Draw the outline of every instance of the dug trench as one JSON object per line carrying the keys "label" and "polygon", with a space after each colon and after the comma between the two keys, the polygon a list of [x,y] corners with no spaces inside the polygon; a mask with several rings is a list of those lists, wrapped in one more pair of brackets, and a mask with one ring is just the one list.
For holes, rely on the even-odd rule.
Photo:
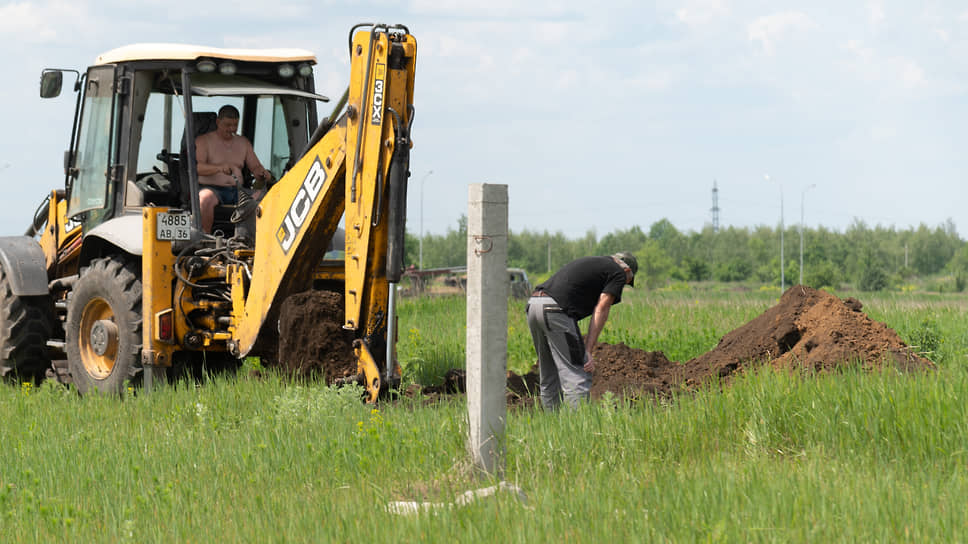
{"label": "dug trench", "polygon": [[[632,348],[624,344],[600,344],[593,353],[596,363],[591,394],[594,401],[609,393],[621,398],[662,395],[698,388],[713,381],[727,385],[732,377],[748,369],[767,364],[779,368],[827,372],[851,365],[870,370],[891,366],[902,371],[931,370],[936,366],[904,343],[893,329],[868,317],[862,310],[862,304],[854,298],[841,299],[829,293],[798,285],[783,293],[778,303],[744,325],[726,334],[714,349],[683,363],[668,360],[662,351],[649,351]],[[341,328],[342,299],[340,294],[316,291],[290,297],[282,309],[280,323],[279,363],[293,375],[324,377],[328,384],[353,374],[351,336]],[[538,372],[534,367],[522,376],[509,371],[506,394],[510,406],[532,406],[538,387]],[[464,372],[454,369],[445,374],[443,384],[423,387],[415,384],[404,392],[409,396],[420,395],[431,400],[464,391]]]}

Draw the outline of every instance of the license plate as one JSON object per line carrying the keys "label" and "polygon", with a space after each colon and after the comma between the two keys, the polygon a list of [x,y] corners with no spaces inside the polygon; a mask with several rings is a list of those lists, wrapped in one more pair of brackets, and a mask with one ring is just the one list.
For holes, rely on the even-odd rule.
{"label": "license plate", "polygon": [[157,215],[157,222],[156,239],[160,241],[166,241],[189,240],[191,232],[191,214],[187,213],[176,213],[162,212]]}

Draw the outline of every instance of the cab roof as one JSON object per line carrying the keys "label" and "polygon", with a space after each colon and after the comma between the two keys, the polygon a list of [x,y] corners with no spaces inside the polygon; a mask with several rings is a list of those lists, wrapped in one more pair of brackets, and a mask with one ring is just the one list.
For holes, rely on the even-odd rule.
{"label": "cab roof", "polygon": [[221,48],[184,44],[158,43],[140,43],[120,47],[101,54],[96,58],[96,64],[100,65],[131,61],[150,60],[193,60],[203,58],[215,58],[257,62],[307,62],[311,64],[316,64],[316,56],[311,52],[303,49],[287,48],[264,49]]}

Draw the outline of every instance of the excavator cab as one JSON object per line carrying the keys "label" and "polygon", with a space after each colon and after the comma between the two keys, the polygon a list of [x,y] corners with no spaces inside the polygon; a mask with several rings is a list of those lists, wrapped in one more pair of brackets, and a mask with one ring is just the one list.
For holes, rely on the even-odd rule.
{"label": "excavator cab", "polygon": [[[123,47],[100,55],[97,63],[78,79],[79,99],[72,140],[65,158],[67,217],[77,219],[87,232],[108,220],[146,205],[177,206],[190,211],[197,183],[194,161],[194,138],[215,129],[215,112],[223,105],[234,105],[241,114],[239,132],[251,142],[257,155],[278,180],[304,149],[317,122],[317,104],[329,99],[314,92],[313,69],[315,58],[311,53],[297,50],[278,51],[275,56],[243,50],[150,44]],[[41,95],[49,98],[58,94],[63,71],[46,70],[42,76]]]}

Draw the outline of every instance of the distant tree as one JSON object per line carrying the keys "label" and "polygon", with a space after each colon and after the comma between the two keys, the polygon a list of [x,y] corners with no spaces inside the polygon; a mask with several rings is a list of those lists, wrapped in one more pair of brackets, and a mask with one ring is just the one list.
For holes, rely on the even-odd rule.
{"label": "distant tree", "polygon": [[940,226],[932,230],[922,223],[918,228],[909,238],[908,249],[910,253],[910,265],[920,276],[939,273],[955,254],[961,242],[949,220],[949,227],[952,231]]}
{"label": "distant tree", "polygon": [[885,269],[885,263],[875,247],[870,246],[860,248],[859,271],[857,279],[857,287],[862,291],[872,292],[886,289],[888,285],[888,275]]}
{"label": "distant tree", "polygon": [[810,267],[805,266],[804,275],[804,284],[816,288],[830,287],[835,288],[839,286],[841,282],[841,278],[835,265],[829,261],[826,260],[822,261],[812,261]]}
{"label": "distant tree", "polygon": [[636,225],[627,230],[620,230],[605,236],[599,241],[597,248],[597,253],[601,255],[607,255],[622,251],[629,251],[634,253],[637,249],[642,247],[648,238],[638,225]]}
{"label": "distant tree", "polygon": [[639,269],[636,279],[636,287],[642,287],[654,288],[664,284],[670,279],[674,265],[669,257],[656,241],[648,240],[636,252]]}
{"label": "distant tree", "polygon": [[704,228],[701,234],[705,244],[708,246],[709,262],[713,272],[713,278],[722,281],[741,281],[749,279],[753,271],[753,253],[750,248],[751,237],[750,232],[747,228],[727,227],[716,232],[709,228]]}
{"label": "distant tree", "polygon": [[888,285],[888,278],[886,273],[883,268],[874,264],[872,264],[862,270],[858,283],[858,288],[862,291],[868,292],[879,291],[886,289]]}
{"label": "distant tree", "polygon": [[963,242],[956,252],[946,267],[946,270],[951,273],[955,280],[955,287],[958,292],[964,291],[968,282],[968,243]]}
{"label": "distant tree", "polygon": [[747,258],[734,257],[726,262],[717,263],[713,272],[713,279],[724,282],[736,282],[748,279],[752,273],[752,266]]}
{"label": "distant tree", "polygon": [[404,251],[404,268],[408,267],[411,265],[417,266],[419,259],[419,237],[413,234],[409,232],[405,232]]}
{"label": "distant tree", "polygon": [[462,214],[458,220],[458,226],[456,230],[450,228],[445,235],[426,235],[424,241],[424,268],[458,267],[466,265],[467,243],[467,216]]}
{"label": "distant tree", "polygon": [[679,268],[677,278],[686,281],[703,281],[711,278],[710,268],[704,259],[700,259],[689,256],[684,259],[682,264]]}
{"label": "distant tree", "polygon": [[[774,285],[780,285],[780,232],[775,228],[760,226],[752,229],[727,227],[715,232],[708,225],[698,232],[681,232],[666,218],[650,225],[647,234],[638,226],[612,232],[599,239],[593,229],[578,239],[569,239],[562,233],[527,231],[508,233],[508,265],[525,268],[533,276],[546,275],[573,259],[589,255],[605,255],[620,251],[631,251],[638,256],[647,286],[657,286],[670,279],[681,281],[741,281],[750,279]],[[893,284],[945,271],[953,276],[958,289],[968,288],[968,251],[950,219],[934,229],[924,225],[899,231],[892,227],[871,227],[857,219],[842,233],[819,227],[804,231],[803,279],[805,284],[815,287],[838,287],[846,282],[865,290],[882,290]],[[460,266],[466,264],[467,234],[467,217],[462,215],[454,228],[441,235],[427,235],[424,239],[424,267]],[[785,233],[784,273],[787,286],[799,282],[798,228],[792,225]],[[405,261],[408,265],[418,262],[419,240],[409,233],[406,238]]]}

